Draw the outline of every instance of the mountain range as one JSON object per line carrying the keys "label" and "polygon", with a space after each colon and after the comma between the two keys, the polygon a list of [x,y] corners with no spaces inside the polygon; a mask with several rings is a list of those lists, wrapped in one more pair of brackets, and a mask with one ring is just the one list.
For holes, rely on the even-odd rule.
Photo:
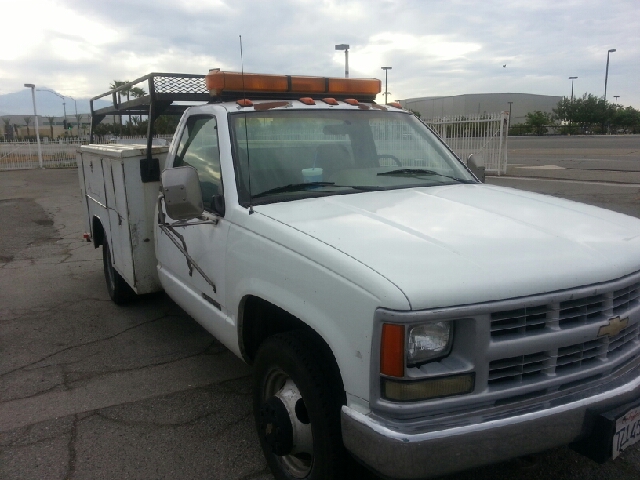
{"label": "mountain range", "polygon": [[[31,92],[29,88],[17,92],[4,94],[0,95],[0,117],[4,115],[33,115],[33,106]],[[64,114],[63,99],[52,93],[47,91],[38,91],[36,88],[36,106],[38,115],[45,116],[54,116],[59,117]],[[67,96],[64,101],[66,104],[66,114],[70,117],[76,113],[76,105],[78,114],[88,114],[90,111],[89,98],[78,98],[74,100]],[[111,103],[103,100],[94,101],[94,109],[102,108],[107,106]]]}

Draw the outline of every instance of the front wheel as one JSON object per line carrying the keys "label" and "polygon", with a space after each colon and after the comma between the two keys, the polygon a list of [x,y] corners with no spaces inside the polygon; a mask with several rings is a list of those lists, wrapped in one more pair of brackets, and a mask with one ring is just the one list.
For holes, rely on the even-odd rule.
{"label": "front wheel", "polygon": [[343,477],[346,454],[340,433],[340,417],[341,399],[345,393],[338,391],[340,382],[330,374],[319,350],[305,331],[294,331],[269,337],[259,348],[254,365],[254,413],[259,439],[269,466],[277,480],[305,479],[310,480],[335,480]]}
{"label": "front wheel", "polygon": [[126,282],[113,266],[110,248],[106,238],[103,243],[103,265],[105,278],[109,295],[113,302],[117,304],[123,304],[130,300],[135,294]]}

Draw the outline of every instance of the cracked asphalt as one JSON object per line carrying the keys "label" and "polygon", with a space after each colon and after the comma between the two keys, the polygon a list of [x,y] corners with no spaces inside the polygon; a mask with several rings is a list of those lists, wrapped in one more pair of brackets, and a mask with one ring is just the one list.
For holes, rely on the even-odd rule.
{"label": "cracked asphalt", "polygon": [[[268,471],[255,434],[251,412],[250,370],[163,294],[148,295],[122,308],[109,301],[102,271],[101,250],[84,241],[79,187],[75,169],[0,172],[0,479],[218,479],[265,480],[273,478]],[[565,447],[448,477],[447,480],[510,479],[640,479],[640,446],[634,446],[614,462],[598,465]],[[628,186],[573,183],[542,178],[491,178],[487,182],[578,199],[640,217],[640,184]],[[360,472],[349,478],[377,478]]]}

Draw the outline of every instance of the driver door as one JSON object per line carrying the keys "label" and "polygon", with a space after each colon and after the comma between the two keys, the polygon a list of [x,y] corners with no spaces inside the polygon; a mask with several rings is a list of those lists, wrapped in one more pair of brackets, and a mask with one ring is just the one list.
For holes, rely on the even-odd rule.
{"label": "driver door", "polygon": [[156,237],[159,275],[164,288],[176,302],[208,330],[222,340],[225,335],[225,327],[228,322],[225,312],[225,254],[229,223],[221,216],[214,212],[212,199],[214,195],[224,195],[218,140],[217,122],[214,115],[191,115],[184,124],[176,154],[169,168],[189,165],[197,170],[202,194],[204,209],[203,217],[178,224],[166,214],[163,202],[162,207],[166,216],[165,224],[172,224],[170,231],[176,241],[181,244],[198,268],[194,268],[164,230],[158,229]]}

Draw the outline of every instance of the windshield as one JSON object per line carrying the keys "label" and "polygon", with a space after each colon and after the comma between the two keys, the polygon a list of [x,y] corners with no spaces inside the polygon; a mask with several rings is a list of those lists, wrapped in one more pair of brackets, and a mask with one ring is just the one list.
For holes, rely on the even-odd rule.
{"label": "windshield", "polygon": [[246,205],[250,200],[255,204],[295,200],[302,198],[353,193],[365,191],[420,187],[462,183],[476,183],[472,176],[437,138],[411,114],[380,111],[337,110],[273,110],[261,112],[233,113],[230,117],[240,203]]}

